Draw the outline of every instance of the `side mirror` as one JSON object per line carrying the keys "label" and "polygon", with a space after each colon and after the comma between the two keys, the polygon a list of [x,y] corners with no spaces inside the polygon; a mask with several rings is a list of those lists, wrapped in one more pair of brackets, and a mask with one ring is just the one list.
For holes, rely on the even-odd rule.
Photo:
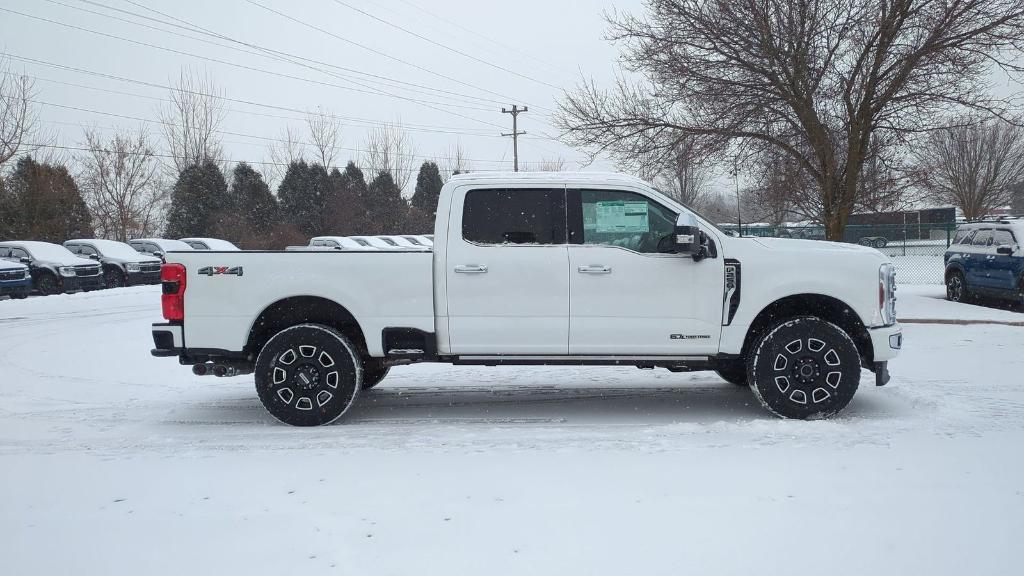
{"label": "side mirror", "polygon": [[159,251],[153,253],[153,256],[160,258],[164,257],[163,256],[163,253]]}
{"label": "side mirror", "polygon": [[31,259],[28,257],[22,257],[19,259],[21,263],[25,264],[29,264],[31,263]]}
{"label": "side mirror", "polygon": [[675,252],[681,254],[690,255],[695,262],[704,259],[705,255],[702,239],[703,234],[700,230],[695,217],[691,214],[687,213],[682,213],[678,219],[675,228]]}
{"label": "side mirror", "polygon": [[95,254],[90,254],[88,257],[93,260],[100,260],[99,255]]}
{"label": "side mirror", "polygon": [[996,251],[998,255],[1012,256],[1014,252],[1014,247],[1007,245],[998,246]]}

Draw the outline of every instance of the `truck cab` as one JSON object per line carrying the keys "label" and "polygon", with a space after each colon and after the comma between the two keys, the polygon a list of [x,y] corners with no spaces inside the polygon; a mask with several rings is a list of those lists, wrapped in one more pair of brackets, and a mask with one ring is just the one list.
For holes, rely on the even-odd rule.
{"label": "truck cab", "polygon": [[272,415],[292,425],[324,424],[341,416],[359,393],[380,381],[390,368],[416,362],[492,365],[627,365],[676,371],[715,370],[727,381],[750,387],[767,410],[784,417],[807,418],[833,415],[847,405],[858,385],[862,365],[875,372],[877,385],[888,382],[887,365],[903,344],[895,313],[895,269],[886,257],[870,247],[817,241],[731,237],[692,210],[660,194],[642,180],[618,174],[581,173],[531,174],[476,173],[453,177],[441,190],[431,251],[398,248],[373,252],[321,251],[235,254],[169,253],[164,271],[165,323],[154,325],[155,355],[176,356],[198,373],[231,374],[255,372],[257,392]]}

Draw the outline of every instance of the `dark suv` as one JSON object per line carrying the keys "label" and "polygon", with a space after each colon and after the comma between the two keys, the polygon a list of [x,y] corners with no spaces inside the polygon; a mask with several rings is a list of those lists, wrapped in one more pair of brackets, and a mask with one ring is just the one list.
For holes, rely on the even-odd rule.
{"label": "dark suv", "polygon": [[945,254],[945,279],[947,298],[954,301],[962,301],[973,295],[986,296],[1024,303],[1024,252],[1021,247],[1024,240],[1024,218],[1006,218],[997,220],[967,223],[959,226],[953,241]]}
{"label": "dark suv", "polygon": [[9,241],[0,243],[0,258],[20,262],[29,266],[34,287],[40,294],[44,295],[101,289],[105,286],[99,263],[76,256],[62,246],[46,242],[32,241]]}
{"label": "dark suv", "polygon": [[143,255],[126,243],[101,239],[77,239],[65,241],[64,245],[68,250],[77,255],[100,262],[103,268],[103,274],[106,286],[110,288],[146,284],[159,284],[161,263],[159,258]]}

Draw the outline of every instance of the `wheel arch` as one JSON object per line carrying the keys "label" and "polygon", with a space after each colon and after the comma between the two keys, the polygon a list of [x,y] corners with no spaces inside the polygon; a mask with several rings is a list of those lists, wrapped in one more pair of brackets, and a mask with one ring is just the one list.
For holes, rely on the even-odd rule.
{"label": "wheel arch", "polygon": [[966,278],[965,272],[962,265],[958,262],[950,262],[946,267],[944,274],[944,283],[949,280],[950,276],[955,272],[959,273]]}
{"label": "wheel arch", "polygon": [[330,299],[318,296],[300,295],[279,299],[264,308],[250,326],[245,347],[247,353],[256,354],[273,335],[289,327],[307,323],[320,324],[334,328],[347,337],[358,347],[360,353],[365,355],[367,351],[366,340],[362,329],[352,313],[342,305]]}
{"label": "wheel arch", "polygon": [[846,303],[832,296],[813,293],[803,293],[783,297],[765,306],[755,317],[744,339],[742,354],[745,358],[758,341],[778,320],[798,316],[813,316],[832,323],[844,330],[856,344],[864,365],[872,367],[874,354],[872,341],[865,324],[853,308]]}

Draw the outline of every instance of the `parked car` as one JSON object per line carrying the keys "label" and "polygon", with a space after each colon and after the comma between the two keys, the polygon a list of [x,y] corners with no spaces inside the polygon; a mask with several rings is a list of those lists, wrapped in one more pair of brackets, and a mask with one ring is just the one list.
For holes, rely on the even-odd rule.
{"label": "parked car", "polygon": [[321,236],[310,239],[309,248],[320,248],[340,250],[377,250],[378,248],[371,246],[365,245],[351,238],[340,236]]}
{"label": "parked car", "polygon": [[858,239],[858,243],[862,245],[879,249],[885,248],[888,244],[888,239],[883,236],[866,236]]}
{"label": "parked car", "polygon": [[180,240],[196,250],[229,251],[236,251],[240,249],[229,241],[215,238],[182,238]]}
{"label": "parked car", "polygon": [[128,244],[137,251],[143,254],[149,255],[165,260],[164,256],[167,252],[176,251],[189,251],[194,250],[191,246],[186,243],[179,240],[156,238],[129,239]]}
{"label": "parked car", "polygon": [[61,245],[36,241],[8,241],[0,243],[0,258],[21,262],[29,267],[34,289],[42,295],[101,289],[105,286],[100,264],[96,262],[76,256]]}
{"label": "parked car", "polygon": [[1024,240],[1024,220],[1016,217],[996,220],[975,222],[960,225],[950,246],[944,254],[946,294],[949,300],[961,302],[974,295],[991,297],[1024,303],[1024,252],[1021,247]]}
{"label": "parked car", "polygon": [[9,296],[16,299],[22,299],[27,297],[32,287],[32,281],[28,266],[19,262],[15,262],[3,259],[0,259],[0,296]]}
{"label": "parked car", "polygon": [[726,381],[750,387],[764,408],[781,417],[808,418],[833,416],[850,402],[860,382],[862,366],[874,372],[877,386],[889,382],[888,365],[903,345],[895,313],[895,268],[879,251],[857,245],[768,238],[732,238],[689,209],[633,177],[592,173],[481,173],[453,176],[441,190],[433,251],[398,248],[387,252],[240,252],[229,255],[195,251],[170,254],[163,270],[163,323],[153,324],[154,356],[176,357],[196,374],[223,376],[254,373],[259,400],[275,418],[292,425],[323,425],[345,415],[360,391],[380,383],[392,366],[420,362],[485,365],[601,365],[715,371]]}
{"label": "parked car", "polygon": [[102,239],[75,239],[64,242],[64,247],[73,253],[82,257],[97,261],[102,265],[105,285],[110,288],[147,284],[160,284],[160,274],[161,260],[157,257],[141,254],[126,243]]}

